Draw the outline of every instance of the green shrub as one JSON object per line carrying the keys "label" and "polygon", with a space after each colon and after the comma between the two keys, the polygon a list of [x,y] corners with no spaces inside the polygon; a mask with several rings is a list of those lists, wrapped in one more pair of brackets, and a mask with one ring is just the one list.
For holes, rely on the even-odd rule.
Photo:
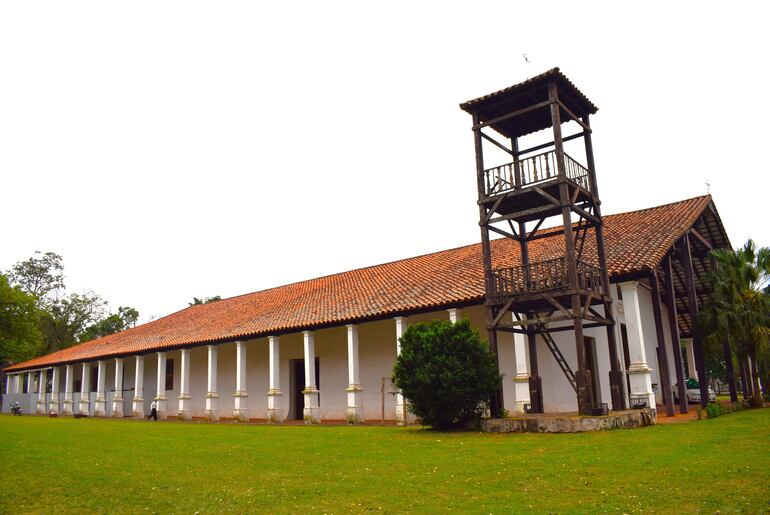
{"label": "green shrub", "polygon": [[396,385],[408,401],[409,410],[422,420],[424,424],[440,429],[456,426],[468,427],[479,420],[491,396],[500,387],[501,377],[498,372],[495,356],[480,339],[478,332],[472,329],[467,319],[463,319],[454,324],[448,321],[436,321],[411,325],[400,339],[401,350],[394,367],[394,378]]}
{"label": "green shrub", "polygon": [[716,418],[722,414],[722,408],[719,404],[711,403],[706,406],[706,413],[708,418]]}

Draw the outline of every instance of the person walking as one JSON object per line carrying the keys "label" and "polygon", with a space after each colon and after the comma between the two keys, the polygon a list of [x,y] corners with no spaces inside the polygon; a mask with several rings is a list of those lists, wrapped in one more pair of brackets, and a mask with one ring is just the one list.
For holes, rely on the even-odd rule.
{"label": "person walking", "polygon": [[153,399],[153,400],[150,406],[151,410],[150,414],[147,417],[148,421],[151,417],[152,418],[156,421],[157,421],[157,400]]}

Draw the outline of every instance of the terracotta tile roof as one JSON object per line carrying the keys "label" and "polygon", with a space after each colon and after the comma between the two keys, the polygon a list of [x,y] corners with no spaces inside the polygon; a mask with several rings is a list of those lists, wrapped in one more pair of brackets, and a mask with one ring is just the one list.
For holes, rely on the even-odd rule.
{"label": "terracotta tile roof", "polygon": [[[192,307],[117,334],[81,344],[7,368],[9,371],[155,351],[211,342],[220,342],[387,317],[424,310],[482,302],[484,294],[482,261],[479,243],[467,246],[309,280]],[[651,269],[659,263],[670,246],[690,228],[711,202],[711,196],[702,196],[667,205],[604,217],[606,245],[609,273],[614,277]],[[530,242],[530,252],[532,261],[557,257],[563,254],[563,237],[551,230],[552,235]],[[518,246],[506,238],[492,241],[495,266],[510,266],[520,263]],[[596,264],[594,246],[587,241],[583,259]]]}

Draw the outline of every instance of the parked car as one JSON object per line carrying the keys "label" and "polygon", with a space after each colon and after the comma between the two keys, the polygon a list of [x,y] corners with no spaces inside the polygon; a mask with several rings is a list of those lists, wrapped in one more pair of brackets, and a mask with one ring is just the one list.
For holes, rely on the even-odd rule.
{"label": "parked car", "polygon": [[[686,394],[688,403],[700,403],[701,399],[699,382],[696,379],[690,378],[686,380]],[[710,387],[708,387],[709,402],[716,402],[716,392]],[[678,384],[674,384],[672,388],[673,390],[673,395],[675,402],[679,403],[678,394]]]}

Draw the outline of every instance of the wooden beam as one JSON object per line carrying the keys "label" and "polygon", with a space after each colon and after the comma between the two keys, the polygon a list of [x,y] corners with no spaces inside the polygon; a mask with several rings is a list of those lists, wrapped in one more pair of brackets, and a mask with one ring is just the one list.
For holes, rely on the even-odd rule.
{"label": "wooden beam", "polygon": [[679,402],[680,413],[684,414],[688,413],[685,380],[683,370],[683,365],[679,332],[676,302],[673,294],[674,290],[672,264],[672,260],[670,252],[664,257],[662,265],[665,273],[665,287],[667,294],[666,303],[668,318],[670,336],[675,363],[675,372],[677,380],[677,390]]}
{"label": "wooden beam", "polygon": [[658,276],[655,270],[650,277],[651,294],[653,307],[653,315],[655,323],[657,344],[656,348],[659,368],[660,366],[659,375],[664,402],[667,416],[675,416],[675,411],[673,397],[670,381],[670,377],[663,325],[661,305],[661,300]]}
{"label": "wooden beam", "polygon": [[587,125],[576,115],[559,100],[557,102],[561,108],[565,110],[568,115],[572,118],[572,121],[576,121],[583,128],[586,133],[590,133],[592,132],[591,128]]}
{"label": "wooden beam", "polygon": [[[554,146],[554,142],[553,141],[546,143],[537,145],[520,151],[518,155],[523,155],[550,147]],[[585,132],[581,132],[569,136],[563,137],[562,140],[564,142],[576,139],[585,136],[586,134]]]}
{"label": "wooden beam", "polygon": [[704,247],[709,251],[713,250],[712,246],[698,231],[693,228],[689,230],[687,234],[692,236]]}
{"label": "wooden beam", "polygon": [[482,138],[483,138],[495,145],[502,150],[510,155],[513,155],[513,152],[490,136],[480,131]]}
{"label": "wooden beam", "polygon": [[475,123],[472,128],[474,131],[478,131],[482,128],[493,125],[511,118],[517,117],[538,109],[549,106],[552,102],[550,99],[507,114],[482,123]]}

